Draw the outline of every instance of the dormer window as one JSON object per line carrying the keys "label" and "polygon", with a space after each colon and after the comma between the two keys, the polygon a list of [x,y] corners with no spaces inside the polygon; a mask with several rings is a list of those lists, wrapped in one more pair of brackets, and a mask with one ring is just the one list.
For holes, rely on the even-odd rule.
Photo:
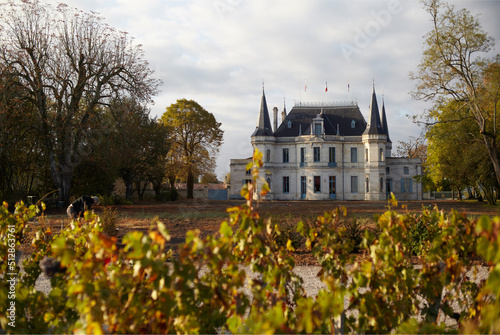
{"label": "dormer window", "polygon": [[351,128],[355,128],[356,124],[355,120],[352,120],[351,123]]}
{"label": "dormer window", "polygon": [[322,129],[320,128],[322,128],[320,123],[316,123],[315,126],[315,134],[316,136],[320,136],[322,133]]}
{"label": "dormer window", "polygon": [[324,134],[323,127],[323,118],[318,114],[313,120],[313,127],[314,135],[317,136],[321,136]]}
{"label": "dormer window", "polygon": [[289,119],[287,126],[288,128],[292,128],[292,123]]}

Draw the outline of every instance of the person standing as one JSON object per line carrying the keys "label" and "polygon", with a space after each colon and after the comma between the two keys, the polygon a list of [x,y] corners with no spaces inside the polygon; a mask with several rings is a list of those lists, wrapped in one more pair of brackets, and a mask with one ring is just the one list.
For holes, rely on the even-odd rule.
{"label": "person standing", "polygon": [[93,205],[98,205],[100,201],[98,197],[82,196],[69,205],[67,209],[67,214],[69,218],[77,219],[78,217],[82,217],[84,216],[84,212],[91,209]]}

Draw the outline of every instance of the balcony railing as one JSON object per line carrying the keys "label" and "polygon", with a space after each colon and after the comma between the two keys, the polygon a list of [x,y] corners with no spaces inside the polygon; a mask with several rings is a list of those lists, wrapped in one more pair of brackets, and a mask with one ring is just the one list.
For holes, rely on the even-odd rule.
{"label": "balcony railing", "polygon": [[316,102],[309,102],[295,101],[294,103],[294,107],[344,107],[357,106],[357,102],[351,101],[336,101]]}

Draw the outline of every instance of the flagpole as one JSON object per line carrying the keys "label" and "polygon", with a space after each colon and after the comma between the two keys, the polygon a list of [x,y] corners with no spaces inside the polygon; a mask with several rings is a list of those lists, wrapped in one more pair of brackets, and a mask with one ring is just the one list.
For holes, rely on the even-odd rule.
{"label": "flagpole", "polygon": [[305,96],[305,102],[307,102],[307,81],[306,79],[304,88]]}
{"label": "flagpole", "polygon": [[349,102],[353,101],[352,100],[350,90],[350,83],[348,79],[348,94]]}
{"label": "flagpole", "polygon": [[328,93],[327,82],[325,82],[325,105],[327,105],[328,99]]}

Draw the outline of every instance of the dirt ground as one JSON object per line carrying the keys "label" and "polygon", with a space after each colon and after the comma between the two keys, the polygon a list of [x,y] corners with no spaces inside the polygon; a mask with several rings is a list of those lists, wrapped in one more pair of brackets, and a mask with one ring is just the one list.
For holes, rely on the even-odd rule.
{"label": "dirt ground", "polygon": [[[166,226],[171,236],[170,246],[175,250],[177,245],[184,241],[187,231],[199,228],[202,237],[217,234],[222,221],[229,217],[225,209],[243,204],[243,201],[183,200],[169,203],[142,203],[128,206],[94,207],[95,212],[99,214],[111,210],[115,212],[119,240],[129,231],[139,230],[145,232],[150,228],[155,217],[162,221]],[[369,219],[388,210],[388,202],[364,201],[266,201],[258,203],[258,210],[262,217],[271,216],[290,225],[294,225],[300,220],[314,220],[316,216],[332,210],[340,206],[346,207],[348,216]],[[500,207],[474,201],[463,201],[433,200],[431,201],[406,201],[398,202],[398,207],[391,209],[401,212],[417,212],[422,210],[423,206],[433,208],[437,206],[439,210],[447,212],[454,210],[472,216],[486,215],[491,216],[500,215]],[[64,209],[46,211],[47,223],[56,230],[68,222]],[[297,265],[314,265],[315,261],[307,251],[300,248],[294,255]]]}

